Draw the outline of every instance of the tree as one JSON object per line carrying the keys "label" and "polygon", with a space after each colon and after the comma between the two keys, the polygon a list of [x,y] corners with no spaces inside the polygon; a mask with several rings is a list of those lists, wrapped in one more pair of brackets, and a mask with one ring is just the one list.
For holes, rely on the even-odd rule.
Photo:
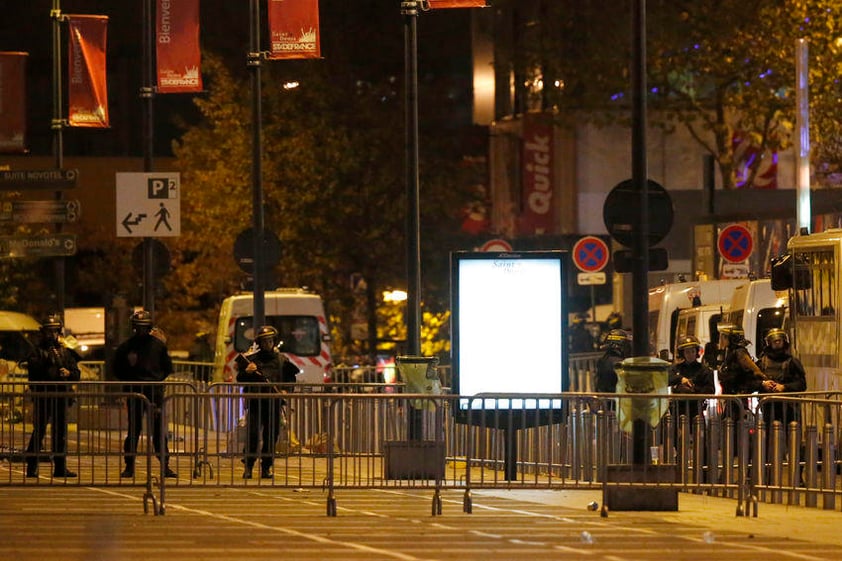
{"label": "tree", "polygon": [[[353,81],[353,77],[319,62],[303,61],[269,65],[264,73],[263,180],[265,225],[282,240],[282,262],[275,272],[279,285],[311,287],[323,295],[334,315],[343,319],[343,340],[349,340],[349,312],[353,304],[348,282],[352,273],[362,273],[370,291],[402,285],[405,274],[404,230],[405,220],[402,110],[400,92],[390,80],[380,84]],[[182,235],[175,243],[173,272],[166,278],[170,309],[198,309],[219,301],[236,287],[241,277],[229,249],[238,232],[251,227],[251,139],[247,84],[236,78],[215,56],[204,57],[208,97],[195,100],[203,116],[203,125],[189,129],[174,148],[182,174]],[[422,201],[424,231],[457,232],[457,209],[462,208],[468,186],[459,181],[465,174],[459,165],[458,154],[451,145],[448,150],[433,149],[424,153]],[[424,263],[446,263],[449,244],[424,244]],[[446,283],[440,278],[430,283],[429,302],[446,303]]]}
{"label": "tree", "polygon": [[[647,80],[650,123],[668,130],[681,125],[717,161],[724,189],[738,186],[736,152],[749,144],[760,157],[751,161],[742,185],[752,187],[765,154],[790,148],[795,119],[795,41],[805,37],[810,43],[810,102],[814,168],[832,173],[840,168],[838,117],[842,98],[839,84],[842,17],[836,1],[826,0],[795,0],[784,3],[759,0],[680,1],[647,3]],[[494,5],[513,10],[521,18],[519,56],[514,62],[515,74],[527,76],[527,84],[539,81],[543,87],[530,90],[543,95],[542,108],[556,108],[560,120],[587,119],[600,123],[622,121],[628,108],[631,23],[629,5],[603,0],[594,0],[584,3],[568,0],[525,3],[501,0]],[[531,14],[527,4],[538,6]]]}

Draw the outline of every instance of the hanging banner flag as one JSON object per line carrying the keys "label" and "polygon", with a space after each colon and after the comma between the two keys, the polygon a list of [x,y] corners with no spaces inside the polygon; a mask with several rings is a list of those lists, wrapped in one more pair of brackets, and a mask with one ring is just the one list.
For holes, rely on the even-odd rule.
{"label": "hanging banner flag", "polygon": [[526,113],[523,119],[523,130],[521,155],[522,199],[522,211],[519,222],[519,233],[523,235],[537,235],[555,233],[555,217],[553,191],[554,148],[552,116],[540,113]]}
{"label": "hanging banner flag", "polygon": [[68,121],[70,126],[104,128],[109,127],[106,72],[106,41],[108,17],[93,15],[68,15],[69,35],[68,57],[69,65]]}
{"label": "hanging banner flag", "polygon": [[0,52],[0,153],[21,153],[26,152],[26,66],[28,53],[22,52]]}
{"label": "hanging banner flag", "polygon": [[202,92],[202,84],[200,71],[201,59],[199,40],[199,0],[157,0],[156,25],[157,92],[164,94],[173,93]]}
{"label": "hanging banner flag", "polygon": [[486,0],[427,0],[431,9],[458,8],[465,8],[486,7]]}
{"label": "hanging banner flag", "polygon": [[319,21],[318,0],[268,0],[268,16],[270,32],[270,59],[301,59],[320,58]]}

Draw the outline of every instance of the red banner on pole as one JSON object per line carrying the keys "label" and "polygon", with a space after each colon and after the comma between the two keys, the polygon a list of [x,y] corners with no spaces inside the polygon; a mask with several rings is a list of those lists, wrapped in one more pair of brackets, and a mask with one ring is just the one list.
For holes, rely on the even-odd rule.
{"label": "red banner on pole", "polygon": [[68,96],[68,121],[70,126],[82,127],[109,128],[106,70],[106,42],[108,17],[95,15],[68,15],[69,33],[68,60],[69,91]]}
{"label": "red banner on pole", "polygon": [[551,117],[541,114],[529,113],[524,116],[523,123],[522,152],[522,212],[520,216],[519,233],[523,235],[551,234],[555,232],[555,215],[553,195],[553,159],[554,153],[553,128]]}
{"label": "red banner on pole", "polygon": [[268,0],[268,16],[270,32],[270,59],[301,59],[320,58],[319,21],[318,0]]}
{"label": "red banner on pole", "polygon": [[428,0],[430,9],[461,8],[465,8],[486,7],[486,0]]}
{"label": "red banner on pole", "polygon": [[26,66],[28,53],[22,52],[0,52],[0,153],[21,153],[26,152]]}
{"label": "red banner on pole", "polygon": [[157,0],[156,23],[157,92],[162,94],[175,93],[198,92],[202,91],[201,68],[201,57],[199,41],[199,0]]}

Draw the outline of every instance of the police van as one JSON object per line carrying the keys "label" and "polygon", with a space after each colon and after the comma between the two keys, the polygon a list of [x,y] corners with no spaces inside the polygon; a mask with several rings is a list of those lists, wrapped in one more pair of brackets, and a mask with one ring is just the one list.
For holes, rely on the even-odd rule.
{"label": "police van", "polygon": [[[331,381],[333,365],[330,350],[330,335],[322,300],[320,296],[303,288],[280,288],[264,292],[265,306],[265,324],[274,326],[279,333],[281,351],[301,371],[297,378],[297,382],[308,384],[321,384]],[[229,382],[236,379],[237,369],[235,360],[238,354],[248,351],[252,346],[255,330],[258,326],[253,326],[253,295],[250,291],[229,296],[222,303],[219,316],[214,356],[214,382]]]}
{"label": "police van", "polygon": [[753,356],[758,356],[764,348],[764,338],[770,329],[783,327],[788,303],[788,294],[784,291],[773,291],[770,278],[749,281],[737,287],[734,291],[729,311],[723,318],[723,323],[731,324],[742,327],[749,343],[745,349]]}
{"label": "police van", "polygon": [[649,289],[649,341],[657,355],[666,360],[670,360],[674,351],[676,337],[682,334],[677,331],[678,315],[681,310],[703,305],[729,305],[736,287],[747,281],[739,279],[695,281],[666,284]]}

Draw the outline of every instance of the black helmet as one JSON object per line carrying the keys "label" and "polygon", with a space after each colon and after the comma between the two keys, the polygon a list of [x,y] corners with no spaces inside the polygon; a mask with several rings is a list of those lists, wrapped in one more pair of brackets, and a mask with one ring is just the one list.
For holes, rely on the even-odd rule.
{"label": "black helmet", "polygon": [[679,339],[677,346],[677,351],[682,351],[685,349],[692,348],[701,349],[702,346],[698,338],[694,336],[684,336]]}
{"label": "black helmet", "polygon": [[618,329],[622,327],[622,316],[618,312],[614,311],[608,315],[606,320],[607,324],[610,329]]}
{"label": "black helmet", "polygon": [[51,314],[43,321],[41,326],[42,330],[51,330],[60,331],[63,327],[63,323],[60,315],[56,314]]}
{"label": "black helmet", "polygon": [[720,337],[725,338],[728,342],[729,346],[746,346],[748,343],[745,338],[745,334],[743,328],[732,324],[719,325],[718,330]]}
{"label": "black helmet", "polygon": [[255,341],[259,342],[264,339],[271,339],[273,343],[277,340],[278,336],[278,332],[276,328],[269,325],[264,326],[260,327],[255,337]]}
{"label": "black helmet", "polygon": [[152,317],[151,313],[145,310],[140,310],[131,315],[131,323],[133,328],[142,327],[147,327],[151,328],[152,324]]}
{"label": "black helmet", "polygon": [[766,334],[765,341],[768,346],[771,346],[774,341],[779,340],[783,340],[785,346],[789,346],[789,339],[787,333],[783,329],[777,328],[773,328]]}
{"label": "black helmet", "polygon": [[629,354],[631,349],[631,337],[629,333],[621,329],[612,329],[607,334],[603,342],[603,347],[607,349],[612,349],[620,351],[625,355]]}

